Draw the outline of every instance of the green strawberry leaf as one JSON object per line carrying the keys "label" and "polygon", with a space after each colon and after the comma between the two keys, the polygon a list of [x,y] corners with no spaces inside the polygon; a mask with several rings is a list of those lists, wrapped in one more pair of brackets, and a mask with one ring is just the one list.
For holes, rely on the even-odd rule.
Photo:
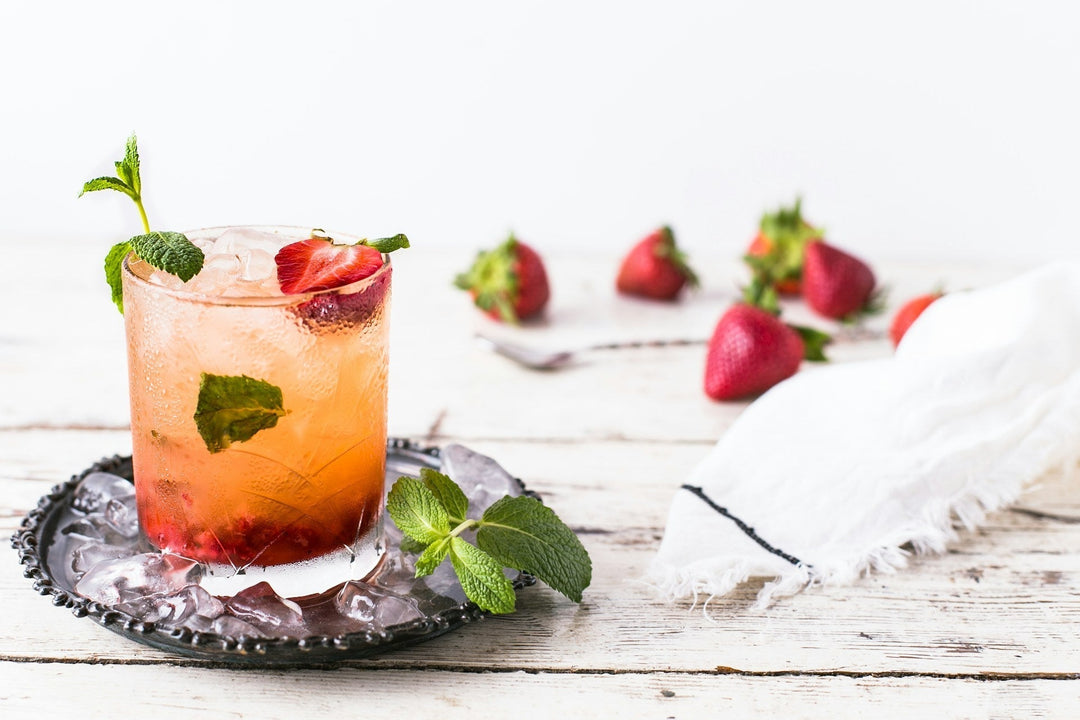
{"label": "green strawberry leaf", "polygon": [[498,614],[511,613],[514,609],[516,600],[512,584],[503,573],[502,565],[486,553],[459,537],[451,537],[449,552],[452,564],[467,598],[483,610]]}
{"label": "green strawberry leaf", "polygon": [[421,468],[420,475],[422,481],[446,510],[450,524],[455,526],[465,522],[468,505],[468,500],[462,489],[446,475],[430,468]]}
{"label": "green strawberry leaf", "polygon": [[431,543],[420,555],[416,562],[416,567],[415,578],[423,577],[431,574],[443,561],[449,553],[451,541],[452,537],[448,535]]}
{"label": "green strawberry leaf", "polygon": [[402,475],[394,484],[387,498],[386,508],[393,521],[404,534],[421,543],[430,544],[440,540],[449,535],[450,531],[449,520],[446,510],[429,488],[420,480]]}
{"label": "green strawberry leaf", "polygon": [[824,349],[826,345],[832,342],[832,338],[829,334],[806,326],[788,325],[798,333],[804,344],[804,359],[809,361],[820,362],[827,362],[828,360],[824,353]]}
{"label": "green strawberry leaf", "polygon": [[145,234],[132,237],[129,241],[134,251],[140,258],[154,267],[176,276],[186,282],[196,275],[201,269],[204,261],[204,252],[181,233],[173,232],[152,231]]}
{"label": "green strawberry leaf", "polygon": [[361,244],[367,245],[372,247],[384,254],[388,254],[400,249],[409,248],[410,244],[408,238],[403,234],[398,234],[393,237],[361,241]]}
{"label": "green strawberry leaf", "polygon": [[[743,300],[746,304],[760,308],[775,316],[780,316],[779,296],[774,284],[756,273],[749,284],[742,290]],[[746,256],[748,264],[760,260],[760,258]]]}
{"label": "green strawberry leaf", "polygon": [[479,252],[475,261],[468,271],[457,276],[454,283],[456,287],[473,293],[475,305],[485,311],[495,309],[503,320],[509,324],[517,324],[518,320],[514,307],[519,291],[519,278],[515,268],[517,263],[517,239],[511,234],[507,240],[492,250]]}
{"label": "green strawberry leaf", "polygon": [[286,414],[281,389],[265,381],[245,376],[221,376],[202,372],[194,419],[199,433],[209,451],[215,453],[225,450],[234,442],[246,441],[262,430],[274,427],[278,419]]}
{"label": "green strawberry leaf", "polygon": [[654,251],[657,256],[669,260],[675,268],[686,280],[686,284],[692,288],[697,288],[700,284],[699,278],[689,265],[687,255],[676,245],[673,232],[670,227],[664,226],[661,230],[664,239],[656,246]]}
{"label": "green strawberry leaf", "polygon": [[575,602],[580,602],[583,590],[591,583],[592,567],[589,555],[572,530],[561,521],[552,510],[533,498],[524,496],[502,498],[489,507],[482,515],[476,537],[477,545],[503,565],[530,573]]}
{"label": "green strawberry leaf", "polygon": [[759,224],[760,233],[768,240],[768,250],[764,255],[744,257],[744,261],[749,265],[755,277],[764,283],[774,283],[801,279],[805,248],[809,241],[823,237],[823,231],[805,221],[801,213],[801,198],[797,198],[792,207],[780,207],[776,212],[763,214]]}
{"label": "green strawberry leaf", "polygon": [[123,313],[122,275],[122,265],[124,260],[132,250],[130,242],[124,241],[114,245],[107,254],[104,265],[106,279],[110,288],[111,298],[122,315]]}

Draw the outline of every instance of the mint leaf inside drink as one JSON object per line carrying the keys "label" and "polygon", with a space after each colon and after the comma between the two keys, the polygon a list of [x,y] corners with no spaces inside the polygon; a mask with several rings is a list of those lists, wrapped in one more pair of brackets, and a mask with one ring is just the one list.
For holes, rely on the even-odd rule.
{"label": "mint leaf inside drink", "polygon": [[286,414],[280,388],[265,381],[245,376],[227,376],[202,373],[194,421],[208,451],[215,453],[225,450],[234,442],[243,442],[249,440],[258,432],[275,426],[279,418]]}
{"label": "mint leaf inside drink", "polygon": [[514,497],[506,496],[497,501],[485,511],[479,523],[476,540],[478,546],[504,565],[530,573],[575,602],[581,602],[582,591],[591,583],[591,561],[587,552],[571,529],[562,522],[553,511],[534,498],[523,496]]}
{"label": "mint leaf inside drink", "polygon": [[129,242],[136,255],[152,266],[178,277],[186,283],[201,270],[204,260],[204,252],[181,233],[153,231],[145,234],[132,237]]}
{"label": "mint leaf inside drink", "polygon": [[512,584],[503,573],[502,565],[486,553],[459,537],[453,537],[450,541],[449,552],[452,564],[466,597],[480,607],[496,614],[503,614],[513,612],[515,605],[515,595]]}

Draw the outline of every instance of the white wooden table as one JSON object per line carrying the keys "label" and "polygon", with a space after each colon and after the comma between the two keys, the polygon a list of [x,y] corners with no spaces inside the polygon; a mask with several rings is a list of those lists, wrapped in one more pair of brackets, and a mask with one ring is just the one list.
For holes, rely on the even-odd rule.
{"label": "white wooden table", "polygon": [[[710,402],[702,393],[703,346],[634,349],[591,353],[580,364],[551,374],[528,371],[479,349],[470,338],[476,328],[492,329],[449,284],[474,251],[435,252],[416,246],[395,259],[390,434],[436,443],[458,441],[494,457],[538,492],[579,533],[595,561],[594,581],[580,606],[539,585],[521,594],[517,613],[476,623],[434,641],[330,670],[237,670],[141,647],[35,595],[10,549],[0,564],[0,716],[9,719],[62,711],[111,718],[124,711],[159,717],[345,717],[399,714],[456,717],[704,717],[721,713],[832,717],[1080,717],[1080,501],[1073,485],[1051,477],[1013,509],[993,514],[983,530],[965,534],[943,556],[915,558],[906,572],[865,578],[853,586],[812,589],[759,613],[750,609],[758,584],[699,608],[662,602],[640,581],[660,541],[670,500],[685,476],[745,406]],[[69,259],[56,266],[52,248],[11,244],[5,252],[13,272],[0,287],[0,525],[9,536],[41,494],[101,457],[130,451],[122,322],[109,303],[97,271],[105,247],[70,248]],[[623,339],[705,338],[742,277],[730,260],[696,258],[706,289],[678,305],[659,305],[617,298],[611,288],[617,257],[548,257],[555,295],[545,324],[509,334],[521,342],[554,346]],[[878,266],[897,301],[942,281],[953,288],[983,284],[1015,272],[1009,269],[931,266]],[[836,362],[888,353],[888,343],[881,340],[839,344],[832,352]],[[789,317],[808,319],[797,307]]]}

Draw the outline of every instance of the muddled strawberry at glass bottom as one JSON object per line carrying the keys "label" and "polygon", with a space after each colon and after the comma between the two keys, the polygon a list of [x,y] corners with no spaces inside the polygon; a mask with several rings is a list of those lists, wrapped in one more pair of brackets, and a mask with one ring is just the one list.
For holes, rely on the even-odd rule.
{"label": "muddled strawberry at glass bottom", "polygon": [[[347,557],[350,577],[364,577],[380,559],[385,465],[388,331],[391,267],[387,259],[369,277],[332,290],[286,295],[279,290],[274,258],[280,247],[312,237],[310,231],[290,228],[216,228],[186,234],[207,254],[202,272],[186,284],[129,256],[123,275],[124,309],[128,340],[135,481],[141,531],[156,547],[207,563],[214,575],[257,577],[256,570],[306,562],[328,556]],[[338,243],[359,240],[340,236]]]}

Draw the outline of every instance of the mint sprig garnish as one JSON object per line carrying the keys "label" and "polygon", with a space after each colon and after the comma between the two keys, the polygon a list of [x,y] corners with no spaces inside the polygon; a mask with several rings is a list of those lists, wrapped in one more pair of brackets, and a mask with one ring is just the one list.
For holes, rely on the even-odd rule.
{"label": "mint sprig garnish", "polygon": [[504,565],[529,572],[575,602],[581,602],[581,594],[591,578],[591,561],[573,531],[560,520],[553,511],[534,498],[526,496],[506,496],[497,501],[484,512],[477,531],[476,540],[478,546]]}
{"label": "mint sprig garnish", "polygon": [[450,542],[450,557],[452,565],[466,596],[480,608],[496,614],[510,613],[514,610],[516,599],[512,584],[503,573],[501,564],[485,552],[459,537],[451,537]]}
{"label": "mint sprig garnish", "polygon": [[401,477],[395,484],[388,496],[387,507],[395,523],[405,534],[426,546],[449,535],[451,529],[447,512],[445,507],[422,481],[407,477]]}
{"label": "mint sprig garnish", "polygon": [[127,140],[124,157],[114,163],[118,175],[99,177],[84,183],[80,196],[89,192],[104,190],[113,190],[123,193],[133,200],[139,212],[144,234],[116,244],[110,249],[105,262],[106,280],[110,288],[112,300],[123,314],[121,273],[123,259],[131,252],[154,267],[176,276],[186,282],[201,270],[204,259],[203,252],[182,234],[174,232],[152,232],[148,220],[142,200],[141,188],[140,165],[136,136],[132,134]]}
{"label": "mint sprig garnish", "polygon": [[204,372],[201,376],[199,392],[194,420],[208,451],[215,453],[225,450],[234,442],[246,441],[262,430],[274,427],[278,419],[286,414],[281,389],[268,382],[246,376],[226,376],[209,374]]}
{"label": "mint sprig garnish", "polygon": [[[401,477],[394,484],[387,498],[387,511],[404,535],[401,550],[420,553],[416,563],[416,577],[428,576],[449,556],[467,598],[482,609],[497,614],[512,612],[516,604],[513,586],[502,571],[504,567],[530,573],[573,601],[580,603],[584,589],[591,583],[592,566],[588,553],[571,529],[562,522],[553,511],[534,498],[526,496],[506,496],[487,508],[479,520],[467,518],[468,500],[461,488],[446,475],[425,467],[420,478]],[[476,546],[461,537],[465,531],[475,531]]]}

